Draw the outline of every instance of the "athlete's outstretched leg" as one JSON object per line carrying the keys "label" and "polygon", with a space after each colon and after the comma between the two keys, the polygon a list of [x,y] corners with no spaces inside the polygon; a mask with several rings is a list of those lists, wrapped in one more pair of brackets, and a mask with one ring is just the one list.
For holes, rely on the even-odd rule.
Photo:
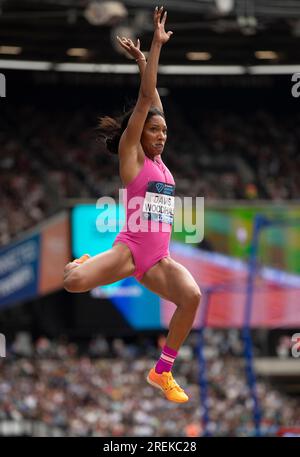
{"label": "athlete's outstretched leg", "polygon": [[169,324],[169,332],[167,338],[167,345],[177,351],[184,341],[191,330],[198,306],[199,306],[201,295],[199,287],[190,273],[186,268],[177,262],[170,258],[164,258],[145,274],[140,282],[153,292],[170,301],[178,305]]}
{"label": "athlete's outstretched leg", "polygon": [[84,292],[92,289],[98,286],[109,284],[125,278],[133,274],[135,267],[131,253],[128,247],[123,244],[116,244],[113,248],[105,252],[89,258],[82,263],[72,262],[66,265],[64,272],[64,288],[70,292]]}
{"label": "athlete's outstretched leg", "polygon": [[165,258],[153,267],[145,274],[140,282],[155,293],[177,305],[176,309],[169,324],[169,330],[166,343],[164,347],[160,358],[154,369],[151,370],[148,376],[148,382],[153,385],[162,389],[169,400],[179,402],[184,402],[188,400],[187,395],[183,392],[172,378],[171,371],[174,362],[178,351],[191,330],[200,301],[201,295],[199,287],[192,276],[187,269],[170,258]]}

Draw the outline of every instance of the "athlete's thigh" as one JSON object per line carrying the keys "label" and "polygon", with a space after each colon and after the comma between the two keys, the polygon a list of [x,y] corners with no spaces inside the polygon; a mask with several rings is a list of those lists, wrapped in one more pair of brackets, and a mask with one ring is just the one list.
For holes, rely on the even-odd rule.
{"label": "athlete's thigh", "polygon": [[128,247],[123,244],[118,244],[107,251],[90,258],[81,265],[80,266],[80,275],[84,284],[86,289],[89,290],[98,286],[110,284],[125,278],[133,274],[135,267],[131,253]]}
{"label": "athlete's thigh", "polygon": [[178,305],[184,301],[186,297],[190,292],[199,291],[199,287],[190,272],[182,265],[169,257],[163,259],[147,271],[140,282],[150,290],[162,297]]}

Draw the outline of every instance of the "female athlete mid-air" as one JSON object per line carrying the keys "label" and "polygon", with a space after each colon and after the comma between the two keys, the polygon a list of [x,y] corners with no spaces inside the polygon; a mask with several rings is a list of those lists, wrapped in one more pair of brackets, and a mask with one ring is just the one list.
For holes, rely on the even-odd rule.
{"label": "female athlete mid-air", "polygon": [[[93,257],[86,254],[65,266],[64,287],[68,292],[83,292],[133,276],[143,285],[161,297],[176,304],[176,308],[169,325],[169,332],[159,360],[148,374],[147,381],[152,385],[162,390],[168,400],[180,403],[188,402],[188,396],[173,378],[171,370],[179,349],[190,332],[201,297],[199,287],[187,269],[172,259],[169,250],[169,245],[173,220],[175,183],[172,175],[161,159],[167,137],[167,126],[160,98],[156,89],[158,63],[161,50],[171,37],[172,32],[165,32],[167,12],[157,7],[154,12],[154,33],[147,63],[144,55],[140,50],[139,39],[136,45],[129,39],[116,37],[120,44],[137,61],[141,75],[141,82],[137,101],[133,109],[117,119],[106,117],[100,118],[100,127],[106,138],[106,146],[109,151],[118,155],[119,161],[120,178],[127,192],[126,206],[126,221],[124,227],[117,236],[111,249]],[[130,223],[137,208],[130,204],[137,197],[143,200],[139,208],[139,228]],[[152,202],[160,202],[159,206]]]}

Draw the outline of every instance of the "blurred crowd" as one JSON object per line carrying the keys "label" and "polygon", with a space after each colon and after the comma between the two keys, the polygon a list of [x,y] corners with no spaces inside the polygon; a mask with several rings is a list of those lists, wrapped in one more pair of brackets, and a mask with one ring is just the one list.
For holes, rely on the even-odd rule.
{"label": "blurred crowd", "polygon": [[[182,406],[166,401],[162,393],[146,383],[147,372],[152,367],[160,352],[159,344],[147,338],[138,342],[126,342],[120,338],[109,340],[99,335],[83,346],[63,339],[53,341],[41,336],[33,343],[28,333],[20,333],[8,348],[7,358],[0,360],[0,435],[71,436],[124,436],[185,437],[202,436],[204,432],[204,407],[200,400],[199,381],[199,367],[197,353],[198,334],[192,333],[180,351],[173,372],[177,380],[186,390],[190,396],[190,401]],[[206,431],[213,436],[251,436],[255,434],[252,414],[253,402],[245,377],[244,360],[241,356],[243,350],[239,334],[236,330],[218,331],[207,329],[205,333],[205,356],[208,372],[208,400],[209,420]],[[262,412],[261,432],[266,436],[275,436],[280,426],[300,426],[300,402],[274,390],[265,380],[258,380],[257,390]]]}
{"label": "blurred crowd", "polygon": [[[194,180],[198,171],[196,180],[203,181],[209,186],[202,191],[206,198],[217,198],[246,199],[250,200],[261,199],[273,200],[278,202],[287,200],[300,198],[300,158],[299,154],[300,134],[298,127],[300,120],[300,115],[286,112],[279,113],[263,110],[236,112],[229,110],[206,110],[198,113],[187,111],[186,120],[197,134],[197,148],[198,154],[194,154]],[[218,173],[219,179],[215,181]]]}
{"label": "blurred crowd", "polygon": [[[17,235],[65,206],[68,198],[89,198],[93,201],[104,195],[118,198],[120,185],[117,157],[107,154],[97,128],[97,119],[100,114],[116,114],[119,106],[104,98],[101,110],[90,106],[83,106],[71,111],[27,105],[6,106],[3,111],[0,128],[0,180],[1,196],[0,219],[0,245],[4,245]],[[177,196],[203,196],[207,199],[241,199],[254,200],[260,198],[280,201],[300,198],[300,157],[298,153],[300,140],[299,115],[286,114],[282,116],[260,111],[240,114],[229,111],[192,109],[187,99],[184,103],[171,99],[166,104],[166,110],[169,136],[164,159],[176,179]]]}

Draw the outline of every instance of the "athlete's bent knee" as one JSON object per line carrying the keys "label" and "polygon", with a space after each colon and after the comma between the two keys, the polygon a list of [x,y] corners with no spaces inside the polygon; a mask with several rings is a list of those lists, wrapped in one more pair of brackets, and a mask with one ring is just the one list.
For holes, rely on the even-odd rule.
{"label": "athlete's bent knee", "polygon": [[193,303],[196,308],[199,306],[201,299],[201,293],[199,287],[198,287],[194,289],[193,294]]}
{"label": "athlete's bent knee", "polygon": [[187,294],[185,302],[185,307],[189,309],[190,310],[196,311],[200,303],[201,297],[201,293],[199,287],[192,287]]}
{"label": "athlete's bent knee", "polygon": [[72,271],[67,276],[64,280],[64,288],[69,292],[78,293],[86,291],[85,283],[84,278],[80,271],[80,266]]}

